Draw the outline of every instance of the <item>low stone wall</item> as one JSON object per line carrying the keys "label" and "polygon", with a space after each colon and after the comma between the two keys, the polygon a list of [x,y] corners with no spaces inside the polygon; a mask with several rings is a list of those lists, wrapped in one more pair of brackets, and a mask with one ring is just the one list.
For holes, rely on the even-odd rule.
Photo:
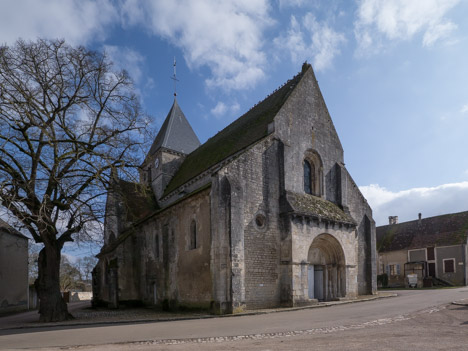
{"label": "low stone wall", "polygon": [[69,302],[87,301],[92,299],[92,292],[70,292],[70,298]]}

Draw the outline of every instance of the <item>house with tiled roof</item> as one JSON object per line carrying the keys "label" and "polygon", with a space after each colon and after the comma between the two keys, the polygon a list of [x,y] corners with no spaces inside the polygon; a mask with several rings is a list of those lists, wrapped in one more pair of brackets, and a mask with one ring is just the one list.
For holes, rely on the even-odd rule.
{"label": "house with tiled roof", "polygon": [[376,227],[377,239],[377,246],[379,254],[379,274],[387,273],[390,286],[403,286],[408,285],[408,274],[417,274],[419,278],[419,285],[423,284],[424,277],[430,284],[444,283],[450,285],[467,285],[468,279],[467,263],[468,217],[468,211],[458,213],[448,214],[426,218],[422,218],[422,213],[417,220],[399,223],[397,215],[389,217],[389,225]]}
{"label": "house with tiled roof", "polygon": [[140,181],[137,185],[115,177],[113,189],[108,193],[104,237],[104,242],[94,274],[94,302],[116,307],[120,304],[138,301],[148,305],[197,307],[209,309],[217,313],[229,313],[249,309],[313,304],[322,301],[355,297],[376,292],[376,269],[375,226],[371,209],[345,167],[343,149],[317,83],[312,67],[306,62],[299,73],[216,135],[201,145],[176,98],[140,169]]}

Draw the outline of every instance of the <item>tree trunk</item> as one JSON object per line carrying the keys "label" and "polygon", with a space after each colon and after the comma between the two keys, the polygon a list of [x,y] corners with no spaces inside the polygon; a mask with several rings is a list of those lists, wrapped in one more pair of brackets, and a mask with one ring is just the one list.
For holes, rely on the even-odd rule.
{"label": "tree trunk", "polygon": [[68,313],[67,305],[62,297],[60,290],[60,257],[61,259],[60,249],[56,242],[51,244],[46,244],[39,254],[38,265],[38,277],[35,282],[35,286],[39,300],[39,306],[40,322],[54,322],[72,319],[72,315]]}

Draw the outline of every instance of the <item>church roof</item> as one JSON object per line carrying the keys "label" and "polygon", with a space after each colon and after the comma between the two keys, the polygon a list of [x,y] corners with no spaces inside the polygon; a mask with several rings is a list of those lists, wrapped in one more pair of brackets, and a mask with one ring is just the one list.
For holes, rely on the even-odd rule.
{"label": "church roof", "polygon": [[125,212],[125,220],[132,223],[149,215],[158,209],[158,207],[151,188],[146,188],[140,184],[126,181],[119,178],[114,185],[114,189],[121,197]]}
{"label": "church roof", "polygon": [[335,204],[331,202],[316,196],[307,194],[303,194],[287,191],[286,194],[286,198],[291,208],[286,212],[318,218],[324,220],[352,225],[355,227],[356,223],[352,217]]}
{"label": "church roof", "polygon": [[200,144],[199,140],[178,104],[177,99],[175,98],[172,106],[150,149],[149,154],[150,155],[154,154],[159,148],[165,148],[186,154],[190,153],[197,148]]}
{"label": "church roof", "polygon": [[228,126],[207,141],[186,157],[179,169],[166,188],[163,196],[167,195],[188,181],[220,162],[256,142],[269,134],[268,126],[272,121],[289,96],[301,79],[306,71],[311,68],[311,64],[304,64],[302,71],[277,90],[270,95]]}
{"label": "church roof", "polygon": [[377,248],[379,252],[383,252],[431,247],[438,246],[446,246],[466,244],[468,236],[468,211],[463,212],[432,217],[396,224],[382,226],[376,227],[377,243]]}

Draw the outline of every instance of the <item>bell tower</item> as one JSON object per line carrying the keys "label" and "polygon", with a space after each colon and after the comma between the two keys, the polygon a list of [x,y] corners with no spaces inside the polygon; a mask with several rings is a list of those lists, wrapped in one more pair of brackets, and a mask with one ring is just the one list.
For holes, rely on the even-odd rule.
{"label": "bell tower", "polygon": [[140,181],[152,186],[155,195],[158,201],[162,196],[166,187],[187,155],[200,146],[200,142],[186,118],[179,105],[175,95],[173,104],[141,167],[140,174]]}

